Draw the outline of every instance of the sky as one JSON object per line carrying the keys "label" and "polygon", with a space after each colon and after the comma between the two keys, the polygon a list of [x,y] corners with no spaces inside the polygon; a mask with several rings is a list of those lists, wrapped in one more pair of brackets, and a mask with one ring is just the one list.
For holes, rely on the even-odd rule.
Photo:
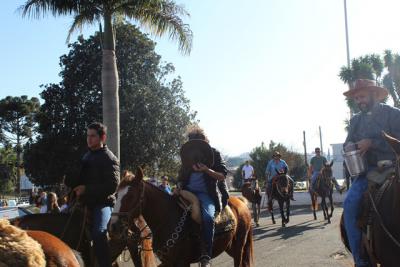
{"label": "sky", "polygon": [[[321,125],[324,151],[333,143],[341,143],[345,138],[344,121],[349,115],[343,94],[347,86],[337,77],[341,67],[347,64],[346,51],[343,0],[337,0],[201,0],[176,0],[184,5],[191,15],[186,21],[194,32],[193,49],[189,56],[182,55],[178,50],[178,45],[167,38],[151,38],[157,42],[156,50],[165,62],[172,62],[176,68],[176,74],[182,77],[186,96],[190,99],[192,109],[198,112],[198,119],[208,135],[212,145],[232,157],[248,151],[264,142],[268,144],[271,140],[282,143],[299,152],[303,151],[303,131],[305,131],[308,151],[319,145],[318,127]],[[49,15],[39,20],[22,17],[17,8],[25,2],[21,0],[4,1],[0,2],[0,19],[3,23],[0,28],[2,59],[0,63],[0,98],[10,95],[39,96],[41,84],[59,82],[59,57],[69,51],[66,42],[67,32],[72,21],[70,17],[53,18]],[[350,47],[351,58],[371,53],[382,53],[387,49],[399,52],[400,30],[398,19],[399,2],[395,0],[347,0]],[[87,27],[81,32],[87,37],[98,27]],[[78,33],[73,35],[71,41],[77,40]]]}

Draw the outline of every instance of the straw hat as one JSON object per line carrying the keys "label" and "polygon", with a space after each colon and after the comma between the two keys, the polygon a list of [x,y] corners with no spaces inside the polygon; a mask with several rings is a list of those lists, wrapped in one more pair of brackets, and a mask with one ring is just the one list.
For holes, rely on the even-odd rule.
{"label": "straw hat", "polygon": [[181,160],[184,167],[191,169],[193,165],[197,163],[201,163],[205,164],[209,169],[214,163],[214,155],[211,147],[206,141],[199,139],[192,139],[185,143],[182,147],[180,151]]}
{"label": "straw hat", "polygon": [[378,100],[381,101],[385,99],[388,95],[388,90],[385,88],[378,86],[374,80],[364,79],[357,79],[355,82],[354,87],[347,91],[342,94],[349,98],[353,98],[355,94],[361,91],[373,91],[378,93]]}

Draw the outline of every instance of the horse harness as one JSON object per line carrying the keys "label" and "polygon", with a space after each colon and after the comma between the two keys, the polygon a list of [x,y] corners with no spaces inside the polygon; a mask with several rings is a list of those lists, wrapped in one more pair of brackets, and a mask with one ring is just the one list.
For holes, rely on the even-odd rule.
{"label": "horse harness", "polygon": [[385,181],[379,188],[374,195],[372,194],[370,188],[367,193],[368,195],[368,202],[370,203],[369,208],[366,229],[366,241],[367,251],[372,259],[376,262],[376,258],[373,252],[373,248],[372,244],[373,240],[372,229],[374,218],[376,218],[379,224],[384,232],[395,245],[400,249],[400,243],[392,234],[386,226],[379,211],[377,207],[379,204],[383,196],[387,189],[391,187],[396,176],[399,183],[400,179],[399,174],[399,165],[397,161],[395,171],[395,175],[385,180]]}
{"label": "horse harness", "polygon": [[[113,212],[111,216],[122,216],[126,218],[125,220],[121,220],[123,225],[127,231],[126,236],[131,237],[132,240],[137,241],[142,244],[145,239],[149,239],[156,232],[160,229],[162,225],[155,230],[150,232],[149,234],[144,237],[141,237],[141,233],[148,227],[147,225],[141,229],[136,235],[129,230],[130,229],[135,218],[133,217],[136,210],[139,210],[139,216],[142,212],[144,199],[145,189],[144,183],[141,183],[141,189],[140,198],[138,204],[134,208],[127,212]],[[191,209],[191,205],[190,205],[182,209],[184,210],[180,218],[178,223],[173,232],[170,236],[170,238],[166,240],[161,248],[156,250],[156,253],[159,257],[161,261],[167,257],[170,250],[176,245],[177,241],[180,237],[182,232],[189,213]],[[144,251],[143,247],[141,244],[139,247],[140,251]]]}

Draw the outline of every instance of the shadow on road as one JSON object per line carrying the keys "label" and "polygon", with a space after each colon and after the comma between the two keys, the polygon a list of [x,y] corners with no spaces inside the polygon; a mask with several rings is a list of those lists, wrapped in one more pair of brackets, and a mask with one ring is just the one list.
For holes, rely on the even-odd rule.
{"label": "shadow on road", "polygon": [[281,222],[279,214],[275,218],[277,223],[275,225],[271,224],[269,213],[266,211],[262,211],[262,218],[266,219],[269,221],[268,225],[264,225],[254,228],[253,232],[253,236],[254,240],[259,240],[264,239],[270,237],[279,237],[276,239],[289,239],[301,235],[303,235],[307,230],[324,229],[328,223],[322,220],[323,217],[322,212],[318,212],[318,217],[321,218],[317,220],[313,220],[312,212],[309,207],[304,207],[302,208],[297,208],[291,212],[291,216],[295,215],[306,214],[310,214],[310,219],[306,221],[299,223],[291,225],[291,222],[284,227],[281,227]]}

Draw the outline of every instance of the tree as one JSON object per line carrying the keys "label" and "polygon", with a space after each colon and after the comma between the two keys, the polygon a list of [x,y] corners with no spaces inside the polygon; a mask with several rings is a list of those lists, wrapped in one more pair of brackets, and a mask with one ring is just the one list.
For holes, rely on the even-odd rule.
{"label": "tree", "polygon": [[40,106],[39,100],[35,98],[28,99],[26,95],[19,97],[13,97],[9,96],[1,100],[0,101],[0,127],[1,135],[5,142],[5,143],[13,145],[17,155],[16,166],[17,164],[17,171],[16,184],[19,193],[19,181],[21,174],[21,167],[22,160],[21,156],[23,151],[22,148],[27,140],[32,137],[32,131],[34,124],[34,117]]}
{"label": "tree", "polygon": [[[282,159],[285,160],[289,167],[289,174],[293,179],[298,180],[302,180],[306,173],[306,167],[304,163],[304,157],[299,153],[292,151],[282,144],[280,143],[276,143],[271,140],[268,147],[262,142],[260,146],[254,148],[250,153],[250,163],[254,168],[255,176],[258,178],[261,185],[265,184],[265,173],[266,167],[268,163],[272,158],[274,151],[279,151],[282,156]],[[239,187],[241,183],[241,172],[244,162],[237,170],[234,176],[234,186]]]}
{"label": "tree", "polygon": [[389,91],[394,103],[394,106],[399,108],[400,106],[400,58],[399,54],[395,53],[395,55],[392,51],[388,50],[385,50],[384,55],[384,62],[385,66],[387,69],[387,73],[384,77],[383,80],[383,84]]}
{"label": "tree", "polygon": [[[179,77],[173,78],[174,69],[172,64],[162,65],[160,56],[154,52],[155,44],[131,24],[116,24],[116,32],[118,64],[120,81],[121,117],[121,162],[122,168],[133,169],[141,164],[151,169],[156,164],[160,172],[174,176],[176,172],[179,147],[184,141],[183,131],[191,123],[195,116],[190,110],[189,102],[184,95],[182,82]],[[100,33],[96,34],[85,41],[84,37],[79,37],[77,42],[69,45],[70,49],[69,54],[61,56],[60,61],[62,80],[60,84],[50,84],[43,86],[44,90],[40,95],[44,101],[37,117],[39,135],[36,141],[28,143],[25,155],[25,165],[28,176],[37,184],[46,185],[60,183],[66,175],[78,175],[80,158],[87,149],[85,136],[88,123],[100,119],[102,110],[101,87],[101,46]]]}
{"label": "tree", "polygon": [[104,31],[102,34],[102,65],[101,74],[102,96],[103,105],[102,106],[103,121],[109,130],[109,140],[110,148],[119,159],[120,156],[120,119],[119,114],[120,110],[119,103],[119,81],[116,58],[115,41],[115,34],[113,22],[117,17],[130,19],[149,29],[153,33],[158,36],[168,33],[170,38],[179,42],[179,47],[181,51],[189,53],[191,48],[192,40],[192,33],[188,25],[184,23],[181,17],[189,16],[188,12],[181,6],[170,0],[94,0],[90,1],[70,0],[28,0],[21,8],[24,16],[29,14],[37,18],[41,15],[46,13],[50,13],[55,16],[70,15],[74,15],[74,20],[68,34],[68,39],[75,30],[80,29],[86,24],[93,24],[98,23],[102,18],[104,25]]}
{"label": "tree", "polygon": [[[375,80],[378,84],[382,84],[381,76],[383,72],[384,66],[383,62],[380,56],[376,54],[369,54],[371,55],[366,55],[352,60],[350,67],[342,66],[339,75],[340,79],[351,87],[357,79],[366,79]],[[352,99],[347,99],[347,104],[354,114],[359,111],[358,108]]]}
{"label": "tree", "polygon": [[0,148],[0,193],[5,194],[13,192],[15,187],[15,183],[17,176],[17,172],[16,167],[17,157],[15,151],[10,147],[5,146],[5,147]]}

